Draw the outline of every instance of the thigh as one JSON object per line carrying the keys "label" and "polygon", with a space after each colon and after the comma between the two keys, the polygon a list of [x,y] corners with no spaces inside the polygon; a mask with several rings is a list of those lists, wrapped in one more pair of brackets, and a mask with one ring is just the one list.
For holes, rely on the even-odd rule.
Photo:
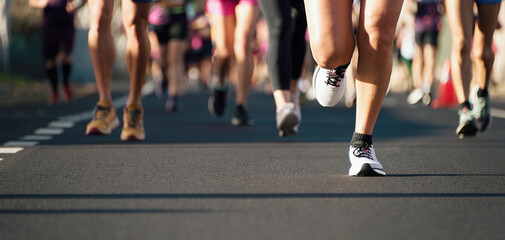
{"label": "thigh", "polygon": [[305,5],[311,48],[315,51],[319,50],[322,51],[328,50],[332,51],[334,48],[338,48],[349,45],[350,41],[354,46],[354,34],[352,28],[351,18],[352,12],[352,0],[305,0]]}
{"label": "thigh", "polygon": [[217,53],[224,51],[231,54],[233,50],[234,35],[235,23],[235,16],[231,15],[222,15],[212,14],[211,17],[212,21],[211,32],[211,37],[214,42],[216,47]]}
{"label": "thigh", "polygon": [[253,36],[254,30],[255,25],[259,16],[260,11],[257,4],[253,4],[249,2],[243,3],[242,4],[242,0],[235,9],[236,15],[236,21],[235,36],[236,38],[240,36],[244,38],[249,39]]}
{"label": "thigh", "polygon": [[463,0],[445,0],[446,6],[446,10],[451,31],[452,35],[453,41],[462,41],[466,40],[469,41],[472,39],[473,27],[473,1]]}
{"label": "thigh", "polygon": [[478,10],[478,19],[475,30],[474,38],[476,41],[480,40],[490,47],[493,39],[493,34],[495,30],[500,9],[500,3],[495,4],[477,4]]}
{"label": "thigh", "polygon": [[392,47],[399,15],[401,11],[403,0],[362,0],[361,4],[357,35],[358,40],[358,44],[363,43],[367,45],[371,45],[372,48],[376,50],[380,47],[378,44],[391,44]]}

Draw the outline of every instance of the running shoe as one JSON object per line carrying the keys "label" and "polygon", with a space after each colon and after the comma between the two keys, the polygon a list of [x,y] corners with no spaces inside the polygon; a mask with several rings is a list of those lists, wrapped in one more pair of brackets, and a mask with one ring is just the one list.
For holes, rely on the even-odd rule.
{"label": "running shoe", "polygon": [[178,97],[177,96],[175,97],[170,97],[167,101],[165,106],[165,110],[169,112],[178,112],[182,110],[182,105]]}
{"label": "running shoe", "polygon": [[420,88],[415,88],[417,89],[412,90],[408,96],[407,98],[407,102],[412,105],[416,104],[417,103],[422,100],[425,95],[424,91]]}
{"label": "running shoe", "polygon": [[168,94],[168,81],[167,79],[163,77],[164,78],[155,77],[154,79],[153,77],[154,85],[154,92],[157,98],[161,100],[163,100],[167,98]]}
{"label": "running shoe", "polygon": [[468,136],[475,136],[478,130],[475,124],[475,122],[470,110],[466,107],[462,108],[464,109],[459,110],[458,114],[459,116],[459,124],[456,130],[456,133],[459,137],[461,139]]}
{"label": "running shoe", "polygon": [[285,137],[290,136],[298,133],[296,126],[301,122],[296,113],[295,107],[295,103],[287,103],[282,106],[276,110],[276,125],[279,131],[279,136],[281,137]]}
{"label": "running shoe", "polygon": [[349,176],[385,176],[386,174],[384,170],[382,165],[378,161],[374,149],[373,145],[369,145],[365,143],[364,144],[358,141],[358,144],[354,144],[350,146],[349,153],[349,157],[351,164],[349,171]]}
{"label": "running shoe", "polygon": [[475,119],[476,125],[481,132],[487,130],[490,125],[491,119],[489,107],[489,97],[487,96],[485,97],[476,97],[476,98],[473,103],[473,109],[471,110],[471,114],[474,119]]}
{"label": "running shoe", "polygon": [[94,110],[94,115],[92,120],[87,124],[86,131],[86,135],[109,135],[113,129],[119,126],[119,121],[116,115],[116,110],[112,107],[110,103],[104,101],[102,102],[98,102]]}
{"label": "running shoe", "polygon": [[342,97],[345,91],[345,87],[346,83],[345,73],[347,66],[346,64],[345,66],[341,66],[335,69],[325,69],[318,66],[315,70],[313,76],[313,87],[316,98],[320,104],[324,107],[332,107],[336,105]]}
{"label": "running shoe", "polygon": [[213,95],[210,96],[208,102],[208,109],[210,113],[214,116],[219,117],[223,115],[225,111],[226,106],[226,102],[227,88],[225,87],[215,87]]}
{"label": "running shoe", "polygon": [[233,126],[251,126],[255,123],[254,122],[248,115],[245,109],[242,105],[237,105],[234,116],[232,117],[231,122]]}
{"label": "running shoe", "polygon": [[124,123],[120,138],[122,141],[135,140],[145,140],[145,134],[143,124],[143,111],[142,107],[129,106],[124,108],[123,113],[123,119]]}
{"label": "running shoe", "polygon": [[73,93],[71,88],[69,84],[65,85],[63,85],[63,91],[64,101],[68,103],[69,102],[73,99],[72,98]]}

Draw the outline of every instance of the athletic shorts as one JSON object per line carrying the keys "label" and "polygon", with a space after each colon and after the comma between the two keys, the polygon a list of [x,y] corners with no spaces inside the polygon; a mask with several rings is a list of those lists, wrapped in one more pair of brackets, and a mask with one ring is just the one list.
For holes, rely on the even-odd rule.
{"label": "athletic shorts", "polygon": [[255,6],[259,5],[258,4],[257,0],[207,0],[206,11],[211,14],[216,15],[226,16],[229,15],[235,15],[235,9],[237,5],[242,4],[247,4]]}
{"label": "athletic shorts", "polygon": [[132,0],[133,2],[140,3],[150,3],[154,0]]}
{"label": "athletic shorts", "polygon": [[415,40],[416,44],[420,46],[424,46],[425,44],[429,44],[434,46],[437,47],[438,45],[438,36],[439,32],[437,31],[427,31],[425,32],[415,33]]}
{"label": "athletic shorts", "polygon": [[478,4],[497,4],[502,2],[502,0],[476,0],[474,1]]}
{"label": "athletic shorts", "polygon": [[75,27],[71,24],[65,24],[61,25],[51,24],[42,24],[42,37],[42,53],[45,60],[55,59],[60,51],[68,54],[72,53],[73,48],[75,39]]}
{"label": "athletic shorts", "polygon": [[188,32],[188,27],[186,13],[180,14],[170,14],[170,21],[168,24],[158,25],[150,25],[150,29],[151,29],[157,34],[158,40],[160,44],[167,44],[170,39],[178,39],[182,40],[186,39]]}

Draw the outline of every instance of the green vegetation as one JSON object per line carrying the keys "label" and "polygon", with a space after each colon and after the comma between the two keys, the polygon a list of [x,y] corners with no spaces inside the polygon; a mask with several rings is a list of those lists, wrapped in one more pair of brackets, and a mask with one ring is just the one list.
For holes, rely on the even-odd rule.
{"label": "green vegetation", "polygon": [[9,74],[4,72],[0,72],[0,83],[17,84],[32,84],[38,82],[36,79],[24,76]]}

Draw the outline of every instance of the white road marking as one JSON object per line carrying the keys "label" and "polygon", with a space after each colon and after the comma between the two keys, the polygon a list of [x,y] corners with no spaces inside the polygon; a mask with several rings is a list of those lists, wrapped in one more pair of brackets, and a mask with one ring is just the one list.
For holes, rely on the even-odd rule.
{"label": "white road marking", "polygon": [[22,148],[24,147],[0,147],[0,153],[5,154],[16,153],[24,149]]}
{"label": "white road marking", "polygon": [[60,128],[42,128],[35,130],[35,134],[40,135],[58,135],[62,134],[64,130]]}
{"label": "white road marking", "polygon": [[490,113],[492,117],[503,118],[505,119],[505,110],[500,109],[496,108],[491,108],[490,111],[491,109]]}
{"label": "white road marking", "polygon": [[39,142],[37,141],[9,141],[4,144],[4,146],[13,147],[29,147],[33,146],[38,145]]}
{"label": "white road marking", "polygon": [[52,136],[48,135],[27,135],[22,137],[21,136],[20,140],[29,140],[40,141],[51,140],[52,138]]}
{"label": "white road marking", "polygon": [[75,125],[74,122],[70,121],[54,121],[49,123],[48,127],[53,128],[71,128]]}

